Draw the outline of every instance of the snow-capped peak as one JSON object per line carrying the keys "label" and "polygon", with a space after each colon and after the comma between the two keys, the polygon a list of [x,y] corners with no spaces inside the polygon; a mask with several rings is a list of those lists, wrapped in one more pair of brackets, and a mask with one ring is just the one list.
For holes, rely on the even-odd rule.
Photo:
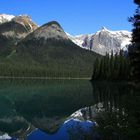
{"label": "snow-capped peak", "polygon": [[98,31],[94,34],[82,35],[72,36],[68,34],[67,34],[68,36],[74,43],[83,48],[88,49],[97,53],[101,54],[102,55],[106,55],[104,54],[108,53],[110,54],[113,49],[114,54],[115,53],[117,53],[122,49],[126,51],[127,50],[127,46],[131,43],[132,33],[128,31],[125,30],[113,31],[110,30],[105,27],[102,27],[101,30]]}
{"label": "snow-capped peak", "polygon": [[107,28],[103,26],[101,30],[107,30],[105,31],[109,30]]}
{"label": "snow-capped peak", "polygon": [[16,16],[13,15],[1,14],[0,15],[0,24],[10,21]]}

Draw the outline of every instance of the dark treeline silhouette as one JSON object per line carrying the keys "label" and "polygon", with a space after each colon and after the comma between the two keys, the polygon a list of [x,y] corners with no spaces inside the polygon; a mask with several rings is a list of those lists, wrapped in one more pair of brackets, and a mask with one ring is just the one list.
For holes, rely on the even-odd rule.
{"label": "dark treeline silhouette", "polygon": [[0,76],[3,77],[47,77],[52,78],[56,77],[69,78],[91,78],[92,74],[93,66],[93,62],[96,58],[97,57],[101,57],[100,55],[95,53],[88,50],[82,49],[81,48],[70,41],[60,40],[60,41],[53,39],[49,39],[46,41],[42,39],[38,40],[34,39],[32,40],[28,40],[28,42],[20,42],[19,46],[9,55],[5,57],[0,56]]}
{"label": "dark treeline silhouette", "polygon": [[131,67],[131,72],[132,70],[131,74],[133,78],[134,81],[136,82],[140,82],[140,0],[134,0],[134,3],[138,5],[138,6],[133,17],[130,18],[129,21],[132,22],[133,27],[132,34],[132,45],[130,45],[129,50],[130,63]]}
{"label": "dark treeline silhouette", "polygon": [[97,58],[95,62],[94,61],[93,72],[92,80],[128,80],[129,78],[130,73],[129,68],[129,61],[128,56],[126,56],[124,52],[121,50],[119,54],[117,54],[113,55],[113,50],[110,56],[108,53],[107,55],[99,59]]}

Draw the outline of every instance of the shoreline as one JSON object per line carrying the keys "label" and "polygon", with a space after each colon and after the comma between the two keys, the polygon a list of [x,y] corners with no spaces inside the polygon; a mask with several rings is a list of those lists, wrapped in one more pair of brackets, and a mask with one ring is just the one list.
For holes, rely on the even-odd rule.
{"label": "shoreline", "polygon": [[38,79],[51,80],[91,80],[91,78],[85,77],[81,78],[67,77],[16,77],[4,76],[0,76],[0,79]]}

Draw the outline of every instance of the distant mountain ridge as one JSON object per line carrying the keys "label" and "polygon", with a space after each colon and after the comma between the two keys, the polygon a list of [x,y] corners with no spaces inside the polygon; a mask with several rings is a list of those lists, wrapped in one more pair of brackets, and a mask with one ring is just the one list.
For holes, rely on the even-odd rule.
{"label": "distant mountain ridge", "polygon": [[112,50],[114,53],[118,53],[121,49],[125,51],[129,48],[126,47],[131,43],[131,37],[132,39],[131,32],[123,30],[117,31],[111,31],[104,27],[99,31],[98,31],[94,34],[81,35],[75,36],[71,36],[69,33],[68,35],[71,40],[76,44],[85,49],[87,49],[93,51],[102,55],[106,55],[104,54],[108,53],[110,54]]}
{"label": "distant mountain ridge", "polygon": [[[63,37],[66,39],[69,39],[74,43],[84,49],[90,50],[99,54],[104,55],[107,53],[109,53],[110,54],[112,50],[115,53],[117,53],[122,49],[126,51],[127,49],[127,44],[128,46],[131,42],[131,32],[126,31],[122,30],[118,31],[111,31],[104,27],[102,27],[102,29],[93,34],[80,35],[74,36],[71,35],[62,30],[63,31],[59,31],[59,30],[60,25],[56,24],[49,28],[47,28],[48,31],[51,31],[47,34],[45,34],[46,29],[44,27],[41,26],[41,30],[40,31],[40,27],[33,22],[29,16],[25,15],[16,16],[12,15],[0,14],[0,36],[2,36],[0,40],[0,42],[10,37],[11,38],[15,38],[15,40],[20,39],[20,40],[24,38],[29,34],[35,30],[37,29],[36,33],[34,34],[38,37],[36,38],[40,38],[44,35],[46,39],[54,37],[51,35],[53,35],[58,39],[63,33]],[[19,25],[12,25],[13,22],[17,22],[15,23]],[[16,27],[20,25],[22,27],[18,28]],[[21,33],[21,29],[25,31],[23,31]],[[57,25],[58,25],[58,27],[54,27]],[[53,30],[57,28],[58,30]],[[55,23],[53,20],[52,23]],[[42,31],[41,32],[41,33],[38,32]],[[9,28],[10,25],[10,30]],[[18,42],[13,42],[16,43]]]}

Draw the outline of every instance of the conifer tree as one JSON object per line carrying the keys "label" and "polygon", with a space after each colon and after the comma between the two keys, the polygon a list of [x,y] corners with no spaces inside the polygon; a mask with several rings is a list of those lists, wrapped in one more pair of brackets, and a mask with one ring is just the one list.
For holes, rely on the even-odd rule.
{"label": "conifer tree", "polygon": [[140,0],[134,0],[135,4],[139,5],[138,6],[135,13],[133,17],[130,18],[130,23],[131,21],[133,25],[132,36],[132,44],[129,48],[129,53],[130,61],[132,72],[132,76],[135,81],[136,82],[140,82]]}
{"label": "conifer tree", "polygon": [[130,73],[129,70],[129,60],[127,56],[125,56],[123,51],[121,49],[119,54],[117,54],[113,55],[113,51],[109,57],[109,54],[106,54],[106,56],[104,56],[100,59],[96,59],[94,63],[93,69],[93,73],[92,80],[128,80],[129,78]]}

